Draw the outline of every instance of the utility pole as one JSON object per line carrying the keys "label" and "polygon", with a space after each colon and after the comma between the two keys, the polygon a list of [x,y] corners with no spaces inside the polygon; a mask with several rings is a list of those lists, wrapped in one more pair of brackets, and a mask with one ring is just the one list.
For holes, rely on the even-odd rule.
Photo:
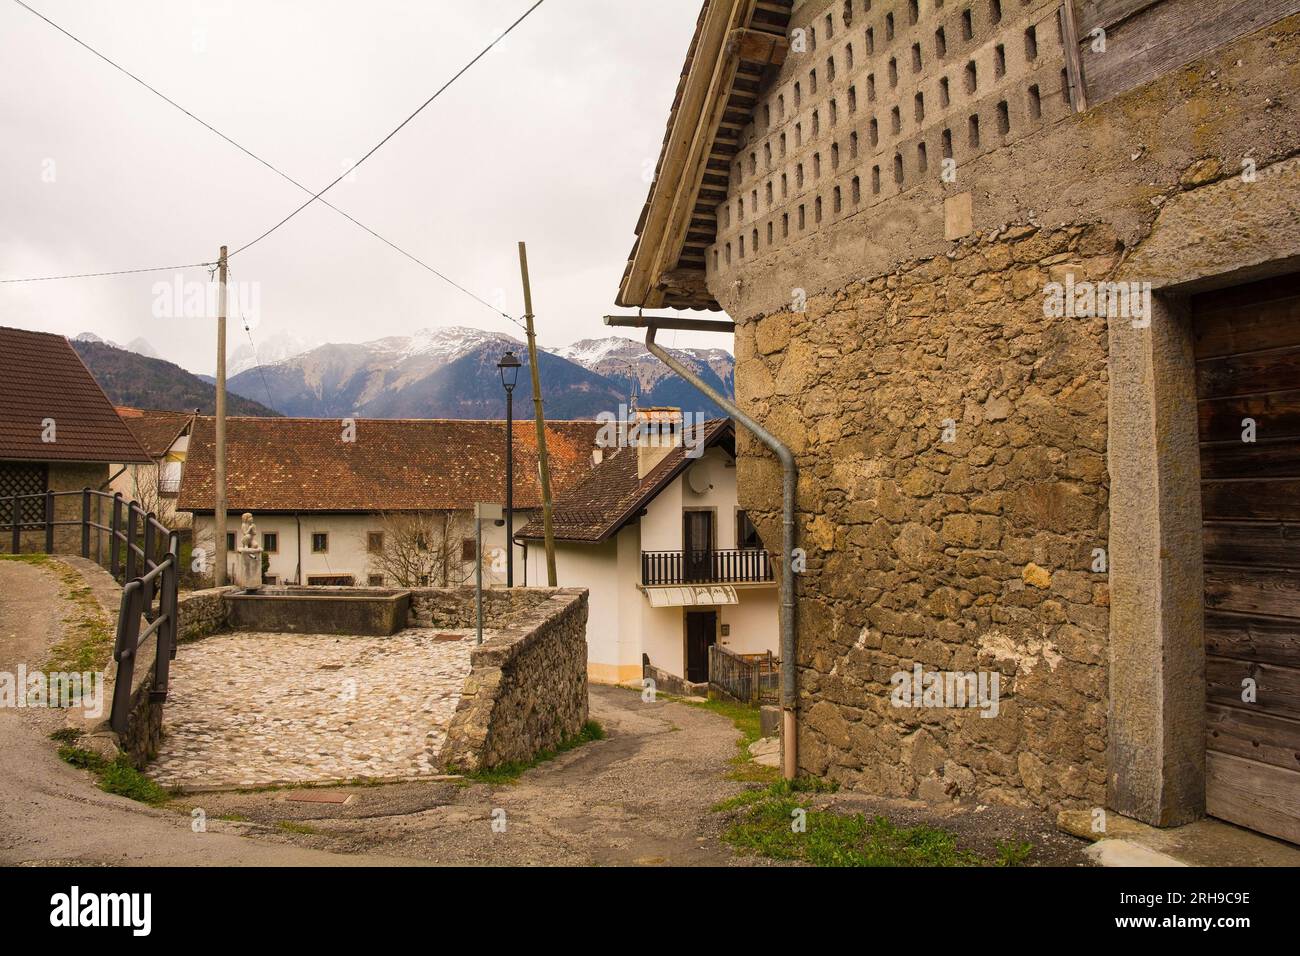
{"label": "utility pole", "polygon": [[215,399],[215,501],[214,505],[215,547],[215,584],[219,587],[226,586],[227,570],[227,555],[226,434],[226,324],[227,302],[227,247],[223,245],[220,250],[219,263],[219,310],[217,328],[217,357]]}
{"label": "utility pole", "polygon": [[520,241],[518,245],[525,306],[525,315],[529,361],[532,383],[540,479],[543,502],[544,533],[548,586],[553,588],[557,586],[557,578],[553,524],[549,460],[546,441],[545,422],[541,392],[534,327],[534,319],[525,242]]}

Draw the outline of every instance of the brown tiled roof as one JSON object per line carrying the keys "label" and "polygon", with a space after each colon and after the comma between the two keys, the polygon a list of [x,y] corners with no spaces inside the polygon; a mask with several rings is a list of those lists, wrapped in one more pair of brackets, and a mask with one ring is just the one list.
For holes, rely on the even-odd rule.
{"label": "brown tiled roof", "polygon": [[[0,327],[0,460],[136,463],[150,460],[142,447],[115,411],[107,396],[65,337],[54,334]],[[55,442],[42,442],[45,419],[53,419]]]}
{"label": "brown tiled roof", "polygon": [[164,410],[153,410],[141,409],[125,406],[117,406],[116,411],[151,457],[157,459],[163,457],[188,425],[193,413]]}
{"label": "brown tiled roof", "polygon": [[[621,447],[590,471],[566,492],[557,496],[553,512],[553,526],[556,539],[597,543],[606,540],[642,509],[692,462],[685,447],[674,448],[643,478],[637,478],[637,447]],[[728,438],[734,439],[734,427],[730,419],[714,419],[706,423],[703,442],[707,448]],[[534,517],[516,536],[527,539],[542,539],[543,523],[540,515]]]}
{"label": "brown tiled roof", "polygon": [[[355,442],[343,442],[343,421],[336,419],[259,418],[237,417],[227,419],[227,499],[231,512],[363,512],[471,509],[476,502],[504,502],[505,431],[502,421],[356,419]],[[553,495],[560,495],[591,467],[598,421],[555,421],[547,424],[547,442],[551,465]],[[190,440],[178,503],[180,511],[213,512],[214,419],[206,415],[197,419]],[[515,422],[514,439],[515,508],[541,507],[534,422]]]}

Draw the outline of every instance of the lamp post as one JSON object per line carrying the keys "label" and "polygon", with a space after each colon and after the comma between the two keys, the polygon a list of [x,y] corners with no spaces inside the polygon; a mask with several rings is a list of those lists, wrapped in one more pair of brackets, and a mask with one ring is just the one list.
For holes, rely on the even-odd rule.
{"label": "lamp post", "polygon": [[507,581],[507,587],[513,587],[513,424],[513,391],[517,383],[521,363],[512,351],[507,351],[497,365],[506,394],[506,510],[505,514],[506,530]]}

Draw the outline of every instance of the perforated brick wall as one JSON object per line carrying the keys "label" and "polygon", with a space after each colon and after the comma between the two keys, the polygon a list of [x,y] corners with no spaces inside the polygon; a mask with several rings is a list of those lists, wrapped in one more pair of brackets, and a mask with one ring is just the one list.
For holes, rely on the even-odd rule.
{"label": "perforated brick wall", "polygon": [[743,146],[732,168],[728,199],[718,207],[718,237],[706,256],[710,276],[719,276],[850,216],[862,216],[865,229],[880,205],[931,178],[938,183],[949,158],[960,177],[960,166],[1070,114],[1057,3],[1040,0],[832,0],[812,0],[795,9],[789,57],[740,137]]}

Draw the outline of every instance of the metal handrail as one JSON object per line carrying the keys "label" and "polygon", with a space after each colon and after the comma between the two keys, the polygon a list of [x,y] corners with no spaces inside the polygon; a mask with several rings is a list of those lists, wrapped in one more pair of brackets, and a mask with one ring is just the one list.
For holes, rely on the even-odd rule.
{"label": "metal handrail", "polygon": [[642,584],[647,586],[689,584],[765,583],[775,580],[769,553],[762,549],[696,549],[672,551],[642,551]]}
{"label": "metal handrail", "polygon": [[[175,658],[178,630],[179,534],[161,523],[153,512],[146,512],[137,501],[126,501],[122,495],[84,487],[81,491],[52,491],[0,497],[0,506],[9,503],[9,522],[0,522],[0,531],[7,528],[12,536],[13,553],[20,553],[23,530],[44,529],[44,553],[54,553],[54,529],[58,527],[81,526],[81,555],[89,560],[92,528],[109,535],[110,554],[108,570],[116,579],[119,575],[119,557],[125,551],[120,567],[124,582],[112,655],[118,666],[109,725],[119,733],[127,732],[136,657],[140,644],[152,636],[156,639],[153,685],[149,699],[159,703],[167,698],[170,659]],[[56,498],[78,496],[82,503],[80,520],[54,520]],[[44,501],[44,521],[23,521],[21,502],[36,498]],[[91,503],[97,499],[113,505],[108,526],[91,520]],[[159,600],[156,613],[153,608],[155,597]],[[149,623],[141,629],[142,617]]]}

